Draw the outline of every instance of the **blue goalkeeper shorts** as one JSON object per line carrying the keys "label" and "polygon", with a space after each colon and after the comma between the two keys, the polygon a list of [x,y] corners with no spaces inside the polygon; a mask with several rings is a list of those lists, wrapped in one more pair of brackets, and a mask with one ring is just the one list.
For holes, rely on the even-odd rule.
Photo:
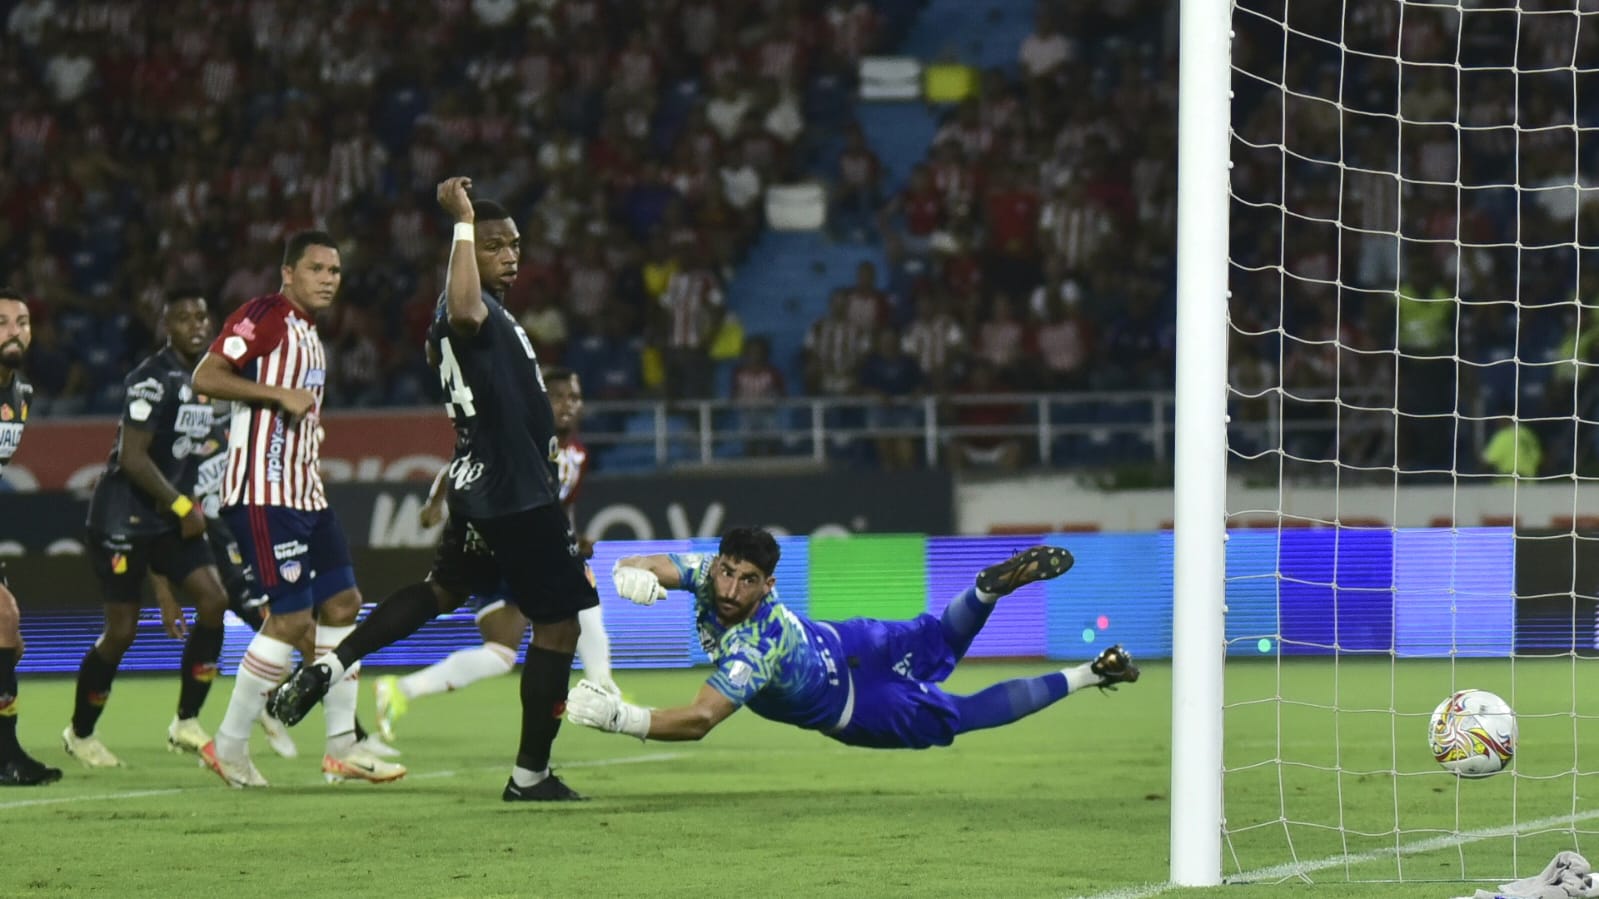
{"label": "blue goalkeeper shorts", "polygon": [[958,659],[944,636],[938,617],[925,613],[909,621],[852,620],[833,624],[843,647],[853,698],[846,720],[827,734],[839,742],[860,747],[918,749],[951,744],[958,732],[959,718],[953,699],[938,686],[952,672]]}

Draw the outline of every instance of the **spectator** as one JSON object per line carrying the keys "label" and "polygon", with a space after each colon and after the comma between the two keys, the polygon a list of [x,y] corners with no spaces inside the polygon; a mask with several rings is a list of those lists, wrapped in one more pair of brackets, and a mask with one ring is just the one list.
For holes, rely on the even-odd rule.
{"label": "spectator", "polygon": [[775,435],[780,425],[776,403],[788,394],[783,373],[770,363],[770,340],[761,334],[746,338],[741,359],[733,369],[731,381],[731,399],[738,408],[739,431],[744,436],[744,453],[751,456],[767,456],[776,454],[781,443]]}
{"label": "spectator", "polygon": [[692,265],[672,275],[659,301],[664,314],[666,389],[668,397],[675,399],[708,397],[712,395],[712,365],[709,354],[710,345],[725,316],[725,301],[720,278],[714,270],[710,252],[702,246],[691,257]]}
{"label": "spectator", "polygon": [[1020,466],[1023,456],[1021,440],[1003,430],[1021,423],[1025,411],[1013,404],[992,400],[990,396],[1003,390],[993,366],[985,360],[974,360],[966,381],[959,389],[951,418],[957,432],[948,445],[947,461],[954,469],[983,468],[1012,471]]}
{"label": "spectator", "polygon": [[873,216],[882,204],[881,193],[882,167],[880,160],[867,144],[863,131],[857,123],[848,130],[845,144],[837,160],[837,178],[834,196],[834,219],[833,232],[835,236],[860,242],[868,239]]}
{"label": "spectator", "polygon": [[853,320],[849,313],[848,298],[843,291],[835,291],[829,301],[828,313],[811,325],[804,342],[806,384],[809,393],[843,397],[854,392],[859,364],[865,354],[872,331]]}
{"label": "spectator", "polygon": [[967,340],[965,332],[953,314],[946,294],[938,292],[918,304],[916,316],[905,333],[904,342],[905,351],[913,357],[924,374],[930,390],[943,392],[958,380],[963,365]]}
{"label": "spectator", "polygon": [[923,426],[921,410],[910,403],[923,392],[925,384],[923,373],[915,358],[904,353],[899,333],[886,327],[878,330],[873,339],[873,349],[860,363],[858,383],[862,393],[878,401],[868,414],[868,425],[875,432],[873,436],[879,465],[887,471],[905,470],[914,467],[916,458],[916,435],[907,431]]}

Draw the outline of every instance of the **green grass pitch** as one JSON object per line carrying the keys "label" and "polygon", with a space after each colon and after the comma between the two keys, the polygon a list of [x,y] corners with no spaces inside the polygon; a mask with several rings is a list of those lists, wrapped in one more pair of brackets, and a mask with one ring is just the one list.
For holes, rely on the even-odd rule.
{"label": "green grass pitch", "polygon": [[[1252,765],[1229,779],[1226,810],[1235,834],[1224,866],[1280,881],[1203,890],[1167,890],[1171,671],[1163,662],[1146,666],[1144,680],[1111,695],[1089,690],[1010,728],[966,735],[951,749],[916,752],[860,751],[741,712],[700,744],[649,744],[566,725],[556,746],[556,768],[593,802],[563,807],[510,806],[498,800],[517,738],[517,681],[511,676],[415,703],[399,734],[411,776],[393,785],[324,785],[319,776],[322,722],[318,712],[295,730],[303,758],[280,761],[256,738],[255,755],[273,788],[239,793],[163,746],[176,680],[142,675],[120,680],[99,732],[128,768],[88,772],[64,757],[58,737],[70,714],[69,680],[24,678],[21,735],[34,753],[68,771],[56,786],[0,791],[0,896],[553,896],[1089,896],[1126,899],[1160,896],[1444,897],[1465,894],[1500,875],[1534,873],[1559,849],[1589,849],[1573,840],[1599,806],[1578,747],[1592,744],[1599,705],[1582,660],[1465,663],[1307,660],[1229,662],[1229,700],[1240,704],[1227,713],[1228,765]],[[1439,771],[1425,750],[1426,715],[1453,685],[1490,688],[1517,702],[1523,732],[1517,775],[1463,783]],[[620,672],[618,678],[635,702],[673,705],[693,695],[703,671]],[[1003,678],[1050,670],[1038,664],[968,663],[950,683],[963,693]],[[202,720],[214,727],[232,687],[219,680]],[[1272,867],[1298,858],[1314,883]],[[363,692],[363,718],[371,722],[370,694]],[[1345,883],[1400,878],[1418,883]]]}

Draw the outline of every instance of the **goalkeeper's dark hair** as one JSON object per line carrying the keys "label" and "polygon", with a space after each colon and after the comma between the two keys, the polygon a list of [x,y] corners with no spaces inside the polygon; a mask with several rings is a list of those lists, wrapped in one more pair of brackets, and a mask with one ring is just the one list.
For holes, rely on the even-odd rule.
{"label": "goalkeeper's dark hair", "polygon": [[475,222],[506,220],[512,218],[510,212],[500,203],[491,199],[473,199],[472,203]]}
{"label": "goalkeeper's dark hair", "polygon": [[0,283],[0,301],[8,300],[26,304],[27,301],[23,294],[18,290]]}
{"label": "goalkeeper's dark hair", "polygon": [[769,578],[780,560],[781,550],[771,533],[763,529],[748,527],[738,527],[725,532],[719,547],[719,554],[726,559],[749,562]]}

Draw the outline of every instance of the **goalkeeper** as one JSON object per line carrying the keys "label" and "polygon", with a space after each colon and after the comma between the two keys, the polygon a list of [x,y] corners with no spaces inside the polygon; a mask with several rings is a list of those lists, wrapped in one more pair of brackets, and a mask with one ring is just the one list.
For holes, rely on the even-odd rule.
{"label": "goalkeeper", "polygon": [[698,740],[743,705],[767,719],[817,731],[848,745],[878,748],[920,748],[949,745],[958,734],[1010,724],[1086,687],[1137,681],[1140,671],[1120,645],[1107,648],[1093,662],[1036,677],[1003,681],[970,696],[951,695],[938,686],[952,671],[990,615],[999,598],[1027,584],[1064,575],[1074,561],[1065,549],[1038,545],[979,572],[974,583],[938,616],[924,614],[906,622],[857,619],[841,622],[813,621],[784,607],[773,589],[780,548],[765,530],[739,528],[724,534],[717,555],[671,554],[627,557],[619,561],[611,574],[620,597],[648,606],[677,588],[693,593],[700,641],[717,668],[689,705],[650,710],[623,701],[615,692],[582,680],[567,698],[567,717],[575,723],[645,739],[669,741]]}

